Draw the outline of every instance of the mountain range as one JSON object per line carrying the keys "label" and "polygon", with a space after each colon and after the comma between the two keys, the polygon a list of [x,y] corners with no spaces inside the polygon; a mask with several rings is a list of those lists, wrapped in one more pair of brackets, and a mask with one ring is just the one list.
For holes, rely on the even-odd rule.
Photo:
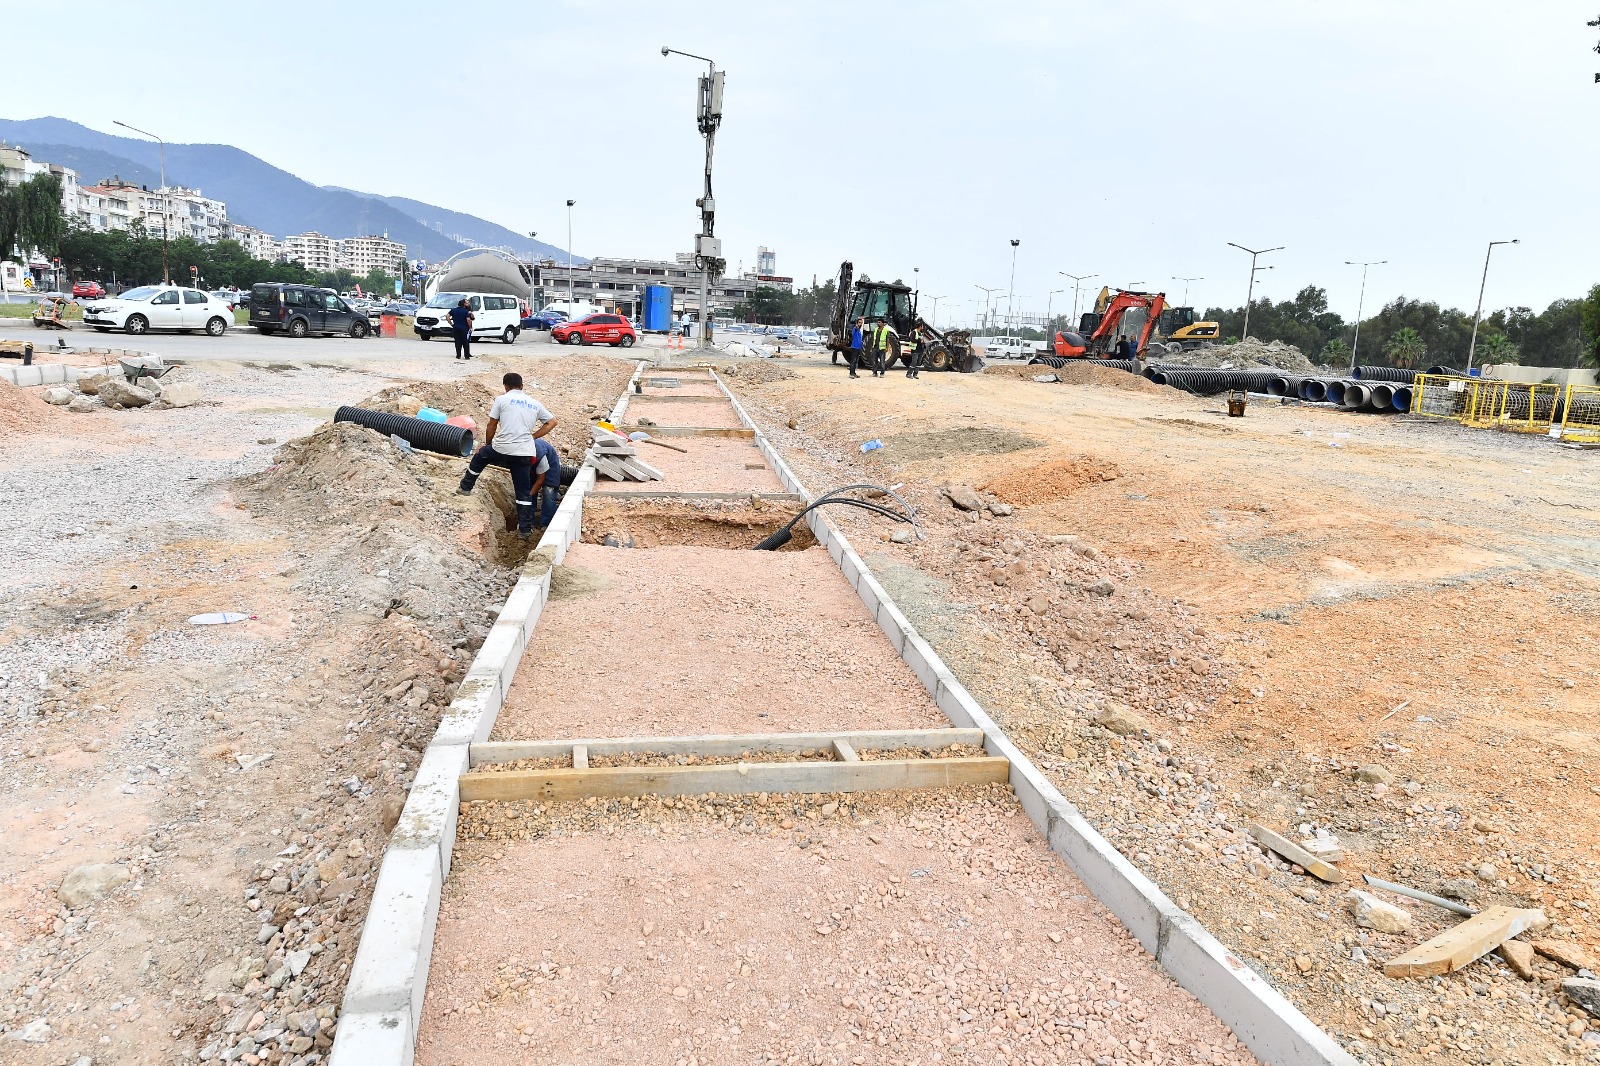
{"label": "mountain range", "polygon": [[[166,144],[165,174],[169,184],[187,186],[226,203],[229,218],[279,237],[313,230],[334,238],[380,234],[405,244],[409,258],[438,262],[473,245],[504,248],[521,256],[533,251],[564,262],[568,252],[476,216],[403,197],[381,195],[331,186],[317,186],[229,144]],[[153,188],[160,185],[160,154],[154,141],[102,133],[66,119],[48,117],[24,120],[0,119],[0,141],[26,149],[35,160],[73,168],[84,185],[114,177]]]}

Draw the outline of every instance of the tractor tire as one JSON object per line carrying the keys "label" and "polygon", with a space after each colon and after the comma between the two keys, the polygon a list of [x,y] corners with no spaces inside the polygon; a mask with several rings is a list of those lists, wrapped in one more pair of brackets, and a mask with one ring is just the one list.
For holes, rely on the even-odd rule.
{"label": "tractor tire", "polygon": [[884,362],[885,370],[892,369],[898,361],[903,359],[902,345],[899,337],[891,334],[889,338],[889,350]]}
{"label": "tractor tire", "polygon": [[932,371],[948,371],[952,369],[953,359],[947,347],[941,344],[935,344],[925,351],[924,364],[926,368]]}

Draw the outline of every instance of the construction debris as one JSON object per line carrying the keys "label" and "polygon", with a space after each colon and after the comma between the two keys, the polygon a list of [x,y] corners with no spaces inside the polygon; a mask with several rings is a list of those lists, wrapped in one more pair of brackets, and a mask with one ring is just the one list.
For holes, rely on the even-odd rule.
{"label": "construction debris", "polygon": [[1409,931],[1412,923],[1412,915],[1403,909],[1388,903],[1368,893],[1358,890],[1351,890],[1345,899],[1357,925],[1366,928],[1372,928],[1384,933],[1397,934]]}
{"label": "construction debris", "polygon": [[1280,835],[1258,824],[1251,824],[1250,829],[1251,836],[1262,845],[1321,880],[1332,883],[1341,883],[1345,876],[1336,868]]}
{"label": "construction debris", "polygon": [[637,481],[664,480],[664,474],[639,459],[637,450],[630,438],[595,425],[591,430],[593,445],[585,454],[585,462],[593,467],[599,475],[613,481]]}
{"label": "construction debris", "polygon": [[1385,963],[1384,972],[1389,977],[1428,977],[1456,971],[1529,929],[1542,926],[1547,920],[1542,910],[1493,906]]}

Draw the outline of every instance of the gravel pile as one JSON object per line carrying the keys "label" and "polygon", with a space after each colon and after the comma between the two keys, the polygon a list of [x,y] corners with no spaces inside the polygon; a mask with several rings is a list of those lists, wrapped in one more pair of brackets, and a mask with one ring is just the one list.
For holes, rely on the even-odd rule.
{"label": "gravel pile", "polygon": [[1272,369],[1307,375],[1317,373],[1318,369],[1304,355],[1298,347],[1280,341],[1262,342],[1253,337],[1231,345],[1217,345],[1186,350],[1179,354],[1164,355],[1150,361],[1168,364],[1223,369]]}

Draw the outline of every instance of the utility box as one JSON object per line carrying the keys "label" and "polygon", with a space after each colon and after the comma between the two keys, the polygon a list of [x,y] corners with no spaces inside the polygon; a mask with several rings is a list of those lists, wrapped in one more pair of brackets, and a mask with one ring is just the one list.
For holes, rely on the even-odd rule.
{"label": "utility box", "polygon": [[664,285],[646,285],[644,292],[641,317],[641,328],[648,332],[668,332],[671,326],[672,312],[672,288]]}

